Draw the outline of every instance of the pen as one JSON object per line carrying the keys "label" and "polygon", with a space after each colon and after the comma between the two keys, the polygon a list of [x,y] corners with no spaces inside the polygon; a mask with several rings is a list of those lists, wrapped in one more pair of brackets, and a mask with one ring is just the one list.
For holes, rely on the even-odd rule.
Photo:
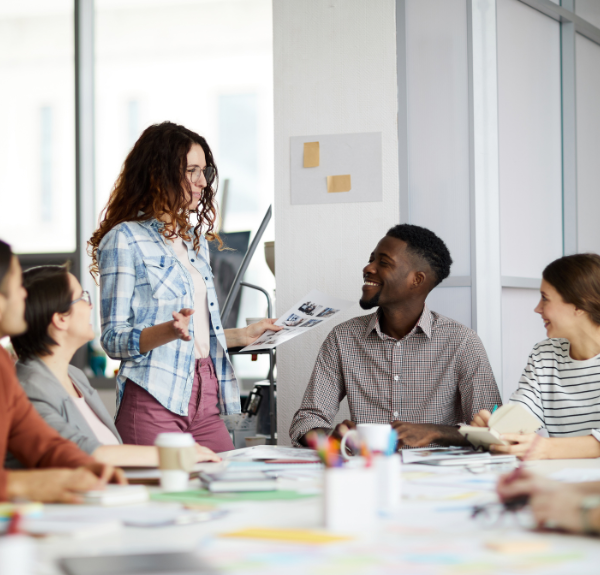
{"label": "pen", "polygon": [[493,408],[491,413],[493,414],[498,408],[498,406],[496,403]]}

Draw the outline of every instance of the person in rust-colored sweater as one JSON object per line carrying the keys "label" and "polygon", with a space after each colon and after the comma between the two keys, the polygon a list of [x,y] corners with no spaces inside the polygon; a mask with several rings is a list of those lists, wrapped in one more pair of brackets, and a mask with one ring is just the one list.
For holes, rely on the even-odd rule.
{"label": "person in rust-colored sweater", "polygon": [[[0,501],[18,498],[49,502],[76,502],[80,500],[78,493],[92,489],[102,488],[108,481],[126,482],[121,471],[99,463],[80,449],[73,443],[63,438],[41,418],[30,402],[17,380],[14,364],[8,353],[0,346],[0,461],[4,462],[7,450],[13,453],[27,469],[23,471],[9,471],[0,468]],[[24,318],[26,293],[22,285],[21,269],[18,261],[6,243],[0,241],[0,337],[22,333],[28,328]]]}

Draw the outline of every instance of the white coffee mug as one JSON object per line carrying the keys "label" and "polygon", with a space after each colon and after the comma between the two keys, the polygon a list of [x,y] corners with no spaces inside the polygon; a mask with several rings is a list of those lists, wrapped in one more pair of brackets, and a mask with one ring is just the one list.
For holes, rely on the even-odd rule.
{"label": "white coffee mug", "polygon": [[161,488],[165,491],[170,492],[183,491],[187,490],[189,481],[189,474],[192,470],[194,465],[196,454],[195,442],[193,436],[188,433],[161,433],[156,437],[155,444],[159,452],[159,465],[161,476]]}
{"label": "white coffee mug", "polygon": [[366,423],[357,425],[356,429],[350,430],[343,436],[341,444],[341,454],[347,461],[350,457],[346,451],[346,443],[351,438],[357,445],[365,444],[371,453],[378,452],[385,453],[388,451],[390,443],[390,437],[392,429],[391,424],[377,424]]}

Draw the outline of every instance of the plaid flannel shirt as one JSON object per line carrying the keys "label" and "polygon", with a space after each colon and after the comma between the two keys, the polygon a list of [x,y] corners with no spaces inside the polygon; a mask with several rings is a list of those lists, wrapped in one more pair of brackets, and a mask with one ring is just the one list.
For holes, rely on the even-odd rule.
{"label": "plaid flannel shirt", "polygon": [[[142,329],[173,320],[171,312],[194,307],[194,285],[189,273],[177,258],[172,248],[159,232],[162,223],[155,219],[145,221],[125,222],[116,226],[106,234],[97,250],[100,274],[102,347],[111,358],[122,360],[117,377],[117,410],[122,399],[125,383],[129,379],[144,388],[166,408],[179,415],[187,415],[194,377],[194,315],[190,319],[189,329],[192,339],[188,342],[179,339],[156,348],[144,354],[140,353],[139,340]],[[206,283],[210,321],[210,354],[219,383],[219,406],[222,414],[240,413],[239,389],[228,354],[209,258],[208,241],[202,235],[199,253],[194,252],[192,242],[185,242],[190,262],[202,275]]]}
{"label": "plaid flannel shirt", "polygon": [[311,429],[319,428],[331,429],[341,401],[347,396],[352,421],[356,423],[387,423],[397,420],[406,422],[456,425],[470,420],[481,409],[491,410],[495,404],[501,405],[501,398],[484,347],[476,333],[458,322],[431,311],[425,306],[420,319],[410,333],[399,341],[381,332],[379,321],[379,312],[354,318],[338,325],[329,334],[321,348],[300,408],[295,414],[290,429],[290,436],[294,445],[299,445],[298,440]]}

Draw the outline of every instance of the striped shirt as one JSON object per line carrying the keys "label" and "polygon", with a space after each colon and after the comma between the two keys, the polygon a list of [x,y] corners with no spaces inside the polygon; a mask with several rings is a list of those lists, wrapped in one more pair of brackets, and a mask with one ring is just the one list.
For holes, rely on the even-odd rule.
{"label": "striped shirt", "polygon": [[570,356],[570,342],[564,339],[548,339],[539,343],[533,348],[516,390],[510,398],[510,402],[523,404],[539,419],[547,430],[550,437],[561,437],[590,435],[593,430],[600,429],[600,355],[590,359],[581,361],[573,360]]}
{"label": "striped shirt", "polygon": [[[190,316],[189,331],[192,341],[175,340],[142,354],[139,345],[140,334],[145,328],[173,320],[172,312],[185,308],[194,308],[194,284],[189,272],[177,257],[172,246],[158,231],[164,224],[155,219],[126,222],[117,225],[104,236],[98,249],[98,263],[100,272],[101,344],[109,357],[122,360],[117,377],[117,410],[121,402],[126,380],[130,379],[147,391],[165,408],[178,415],[187,415],[194,379],[194,334],[195,328],[194,315]],[[194,252],[192,242],[185,242],[190,263],[201,273],[206,285],[208,303],[210,354],[219,383],[219,407],[222,414],[240,413],[240,396],[238,386],[229,357],[210,265],[208,241],[201,235],[199,253]]]}
{"label": "striped shirt", "polygon": [[425,306],[420,319],[410,333],[398,341],[380,331],[379,312],[354,318],[338,325],[329,334],[321,348],[300,408],[295,414],[290,429],[290,437],[296,446],[301,437],[314,428],[331,429],[341,401],[347,396],[352,421],[356,423],[388,423],[395,420],[407,422],[455,425],[469,421],[481,409],[491,410],[495,404],[501,405],[501,398],[484,348],[476,333],[458,322],[431,311]]}

